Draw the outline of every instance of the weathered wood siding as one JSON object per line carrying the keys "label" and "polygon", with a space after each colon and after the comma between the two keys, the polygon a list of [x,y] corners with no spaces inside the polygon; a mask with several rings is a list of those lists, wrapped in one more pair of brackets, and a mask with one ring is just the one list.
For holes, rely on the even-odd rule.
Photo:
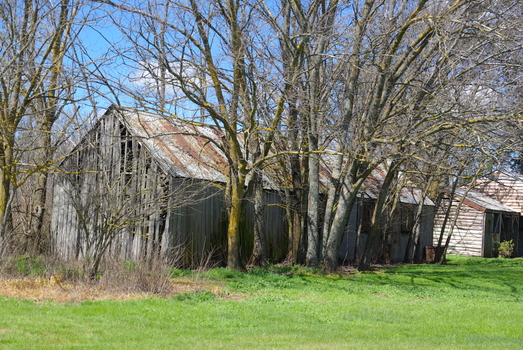
{"label": "weathered wood siding", "polygon": [[[223,253],[226,230],[226,215],[222,189],[211,184],[201,184],[205,187],[187,189],[193,199],[193,203],[175,208],[166,214],[166,233],[163,238],[162,249],[164,255],[172,256],[176,259],[183,259],[177,262],[187,266],[203,263],[211,255],[218,258]],[[172,183],[171,191],[180,192],[185,185],[182,178]],[[171,201],[176,200],[172,196]]]}
{"label": "weathered wood siding", "polygon": [[[272,191],[266,191],[264,194],[264,207],[262,221],[263,229],[267,242],[267,247],[266,256],[276,261],[281,261],[286,257],[288,245],[286,211],[280,194]],[[254,244],[253,240],[254,216],[254,206],[252,202],[248,201],[246,207],[245,215],[242,221],[241,235],[242,253],[245,257],[252,252]]]}
{"label": "weathered wood siding", "polygon": [[[361,254],[365,246],[367,235],[364,231],[366,215],[364,214],[364,210],[369,210],[369,208],[364,208],[360,199],[355,205],[347,224],[339,255],[339,260],[350,262],[357,260],[356,254]],[[390,234],[390,248],[389,255],[392,262],[400,262],[404,260],[409,239],[410,232],[402,232],[401,217],[398,209],[389,224],[383,222],[384,229],[388,229]],[[419,253],[422,254],[425,246],[432,245],[433,237],[434,213],[434,207],[431,205],[427,205],[422,209],[420,228],[420,232],[418,245]],[[407,204],[399,204],[400,208]]]}
{"label": "weathered wood siding", "polygon": [[80,258],[90,255],[111,239],[113,241],[107,251],[126,259],[150,253],[159,236],[158,227],[154,226],[160,213],[167,207],[165,188],[168,184],[165,174],[151,158],[137,140],[132,138],[117,118],[106,117],[100,120],[98,126],[89,133],[71,156],[66,159],[62,165],[63,172],[55,174],[53,206],[51,230],[52,248],[56,254],[65,258]]}
{"label": "weathered wood siding", "polygon": [[[392,262],[403,262],[406,256],[409,240],[415,240],[414,223],[418,205],[406,204],[400,204],[398,211],[401,211],[403,206],[406,210],[413,211],[412,217],[408,219],[414,221],[410,224],[408,229],[405,229],[405,217],[399,213],[395,214],[396,218],[392,217],[391,245],[390,257]],[[419,235],[417,241],[410,243],[415,246],[414,257],[418,256],[423,257],[424,250],[426,246],[431,246],[433,241],[434,227],[434,205],[424,205],[421,214],[419,225]],[[409,258],[411,258],[409,252]]]}
{"label": "weathered wood siding", "polygon": [[434,228],[435,214],[435,206],[425,206],[422,215],[420,232],[420,236],[419,253],[422,257],[426,246],[431,246],[433,243],[435,232]]}
{"label": "weathered wood siding", "polygon": [[509,207],[517,210],[523,215],[523,180],[519,176],[506,174],[502,172],[495,172],[492,176],[490,180],[483,181],[475,187],[476,190],[497,200],[501,203]]}
{"label": "weathered wood siding", "polygon": [[73,206],[73,202],[70,196],[72,192],[72,187],[70,183],[63,180],[54,173],[53,196],[53,203],[51,217],[51,251],[55,254],[65,259],[72,259],[77,257],[78,231],[78,225],[76,213]]}
{"label": "weathered wood siding", "polygon": [[[483,256],[484,217],[484,213],[465,204],[463,204],[459,213],[458,218],[454,226],[447,253],[469,256]],[[450,203],[450,199],[445,199],[445,205],[440,208],[436,214],[434,226],[434,246],[437,246],[444,219],[444,215],[446,208]],[[442,244],[444,244],[450,232],[450,228],[456,214],[458,204],[458,200],[453,200],[451,210],[443,236]]]}
{"label": "weathered wood siding", "polygon": [[[225,253],[227,249],[226,235],[227,225],[227,216],[222,186],[214,184],[209,184],[204,188],[199,190],[198,199],[195,203],[178,208],[169,212],[167,218],[168,225],[162,246],[162,251],[173,251],[175,256],[183,256],[184,264],[201,264],[211,257],[215,261],[220,259],[225,261]],[[267,248],[266,255],[270,260],[279,261],[285,257],[287,250],[285,212],[280,196],[276,193],[266,191],[264,197],[263,227],[267,240]],[[240,226],[242,254],[244,258],[248,260],[253,248],[253,242],[254,212],[252,204],[248,201]]]}

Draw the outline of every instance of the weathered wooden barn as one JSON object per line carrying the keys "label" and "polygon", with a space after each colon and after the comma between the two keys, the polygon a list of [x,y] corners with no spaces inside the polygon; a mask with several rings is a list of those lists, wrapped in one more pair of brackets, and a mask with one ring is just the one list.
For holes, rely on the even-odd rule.
{"label": "weathered wooden barn", "polygon": [[[125,259],[136,259],[160,254],[188,265],[197,264],[212,255],[218,260],[224,257],[226,249],[226,213],[223,191],[228,162],[219,147],[222,135],[209,126],[199,126],[149,113],[118,107],[110,107],[61,165],[61,171],[54,174],[52,219],[51,226],[51,247],[57,255],[67,259],[80,258],[100,252]],[[341,260],[354,261],[365,242],[372,204],[377,197],[386,172],[380,168],[372,173],[349,221],[340,254]],[[263,174],[265,186],[264,232],[268,240],[266,255],[272,260],[282,260],[286,255],[288,246],[286,217],[283,202],[269,174]],[[403,261],[409,241],[413,239],[414,215],[420,203],[419,190],[403,189],[394,215],[395,220],[387,220],[385,228],[389,238],[388,249],[391,261]],[[415,246],[419,249],[432,244],[433,204],[425,198]],[[241,230],[244,258],[248,258],[253,245],[252,238],[254,215],[251,203],[247,202]],[[326,166],[322,171],[323,176],[329,176]]]}
{"label": "weathered wooden barn", "polygon": [[[423,257],[425,246],[432,246],[433,236],[434,214],[435,209],[434,204],[429,198],[422,198],[420,189],[406,187],[401,190],[396,208],[393,213],[389,213],[388,218],[382,218],[382,233],[385,238],[383,247],[391,262],[411,261],[412,255]],[[365,182],[364,188],[351,213],[339,255],[342,261],[355,261],[363,251],[370,227],[369,224],[374,206],[386,174],[382,167],[378,167]],[[410,249],[411,245],[415,246],[414,250]],[[420,224],[415,225],[418,219]]]}
{"label": "weathered wooden barn", "polygon": [[[118,256],[123,259],[134,259],[159,253],[188,265],[197,264],[212,255],[219,259],[226,249],[226,216],[223,189],[225,181],[226,159],[218,146],[221,135],[212,128],[192,125],[152,114],[129,109],[111,107],[83,139],[73,152],[61,165],[61,171],[54,175],[52,219],[51,226],[51,247],[57,255],[67,259],[91,256],[96,252]],[[268,257],[278,260],[284,257],[286,245],[286,234],[285,211],[281,205],[280,197],[273,191],[268,190],[264,193],[266,206],[264,211],[265,233],[268,239]],[[253,215],[251,207],[248,203],[241,230],[245,237],[242,241],[244,251],[249,252],[252,246],[249,232],[253,226]]]}
{"label": "weathered wooden barn", "polygon": [[489,196],[475,189],[467,192],[459,189],[454,196],[446,196],[436,215],[434,233],[434,245],[438,244],[438,239],[441,233],[447,210],[450,205],[450,210],[443,234],[443,245],[451,232],[452,233],[447,253],[469,256],[492,257],[497,255],[497,244],[503,241],[512,239],[517,246],[520,227],[520,212],[516,209],[512,208]]}
{"label": "weathered wooden barn", "polygon": [[[495,199],[506,206],[516,210],[523,216],[523,176],[521,175],[506,171],[496,171],[481,180],[479,184],[474,188],[478,191],[490,197]],[[523,256],[523,222],[520,216],[520,223],[518,235],[512,239],[516,245],[516,256]]]}

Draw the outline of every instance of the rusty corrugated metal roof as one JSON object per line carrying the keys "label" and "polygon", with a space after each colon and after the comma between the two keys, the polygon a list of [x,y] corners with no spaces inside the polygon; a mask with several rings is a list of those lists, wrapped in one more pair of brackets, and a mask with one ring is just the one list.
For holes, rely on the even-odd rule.
{"label": "rusty corrugated metal roof", "polygon": [[117,108],[120,116],[132,135],[139,138],[166,171],[174,176],[207,180],[221,182],[225,182],[226,178],[224,174],[227,170],[227,163],[225,155],[218,145],[221,143],[221,136],[218,131],[208,126],[200,126],[155,114],[146,112],[123,108]]}
{"label": "rusty corrugated metal roof", "polygon": [[[133,136],[140,138],[142,143],[146,146],[165,171],[175,176],[206,180],[218,182],[226,182],[227,160],[219,145],[222,145],[222,134],[213,127],[205,125],[192,125],[188,122],[151,113],[127,108],[118,107],[117,110],[122,121],[126,125]],[[367,179],[363,187],[363,196],[369,198],[376,199],[387,172],[383,166],[378,166]],[[326,189],[331,178],[332,171],[331,166],[334,161],[333,155],[323,154],[320,171],[321,188]],[[404,203],[418,204],[421,192],[419,189],[403,188],[399,200]],[[276,173],[272,175],[276,179],[270,179],[271,175],[266,174],[269,167],[264,170],[264,182],[275,189],[278,178]],[[424,202],[429,206],[434,204],[427,198]]]}

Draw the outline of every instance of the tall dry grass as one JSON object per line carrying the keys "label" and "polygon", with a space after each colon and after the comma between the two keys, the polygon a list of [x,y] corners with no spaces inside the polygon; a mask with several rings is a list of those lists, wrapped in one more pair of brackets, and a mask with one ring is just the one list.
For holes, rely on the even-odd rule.
{"label": "tall dry grass", "polygon": [[107,258],[102,261],[97,275],[93,277],[89,271],[90,259],[65,261],[54,257],[42,255],[32,257],[21,255],[4,256],[0,261],[0,295],[8,297],[18,297],[38,300],[75,301],[98,299],[126,299],[144,296],[167,296],[179,293],[207,291],[219,294],[220,286],[215,286],[199,273],[215,266],[210,255],[197,263],[192,271],[179,269],[181,263],[176,259],[167,260],[157,255],[147,259],[142,259],[137,261],[112,258]]}

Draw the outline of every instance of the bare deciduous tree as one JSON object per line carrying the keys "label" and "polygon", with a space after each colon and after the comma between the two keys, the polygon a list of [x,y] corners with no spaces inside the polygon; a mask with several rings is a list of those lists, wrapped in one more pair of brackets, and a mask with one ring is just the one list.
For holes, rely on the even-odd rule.
{"label": "bare deciduous tree", "polygon": [[82,1],[70,0],[54,1],[38,0],[8,0],[0,3],[0,45],[2,49],[0,56],[0,116],[2,126],[0,132],[0,175],[2,184],[0,188],[0,215],[1,219],[0,242],[9,229],[11,221],[11,205],[17,188],[31,178],[32,190],[31,218],[25,234],[26,239],[22,241],[27,251],[34,253],[38,251],[41,240],[42,221],[46,210],[47,175],[53,162],[53,153],[63,139],[63,133],[67,128],[67,121],[60,128],[56,127],[57,120],[65,114],[74,115],[73,103],[75,90],[81,86],[77,74],[77,66],[72,55],[74,45],[79,45],[78,36],[85,22],[84,12],[81,16]]}
{"label": "bare deciduous tree", "polygon": [[[338,143],[340,156],[346,153],[345,161],[338,161],[338,166],[343,165],[336,174],[347,174],[337,180],[341,185],[338,191],[330,192],[340,196],[336,211],[327,214],[325,222],[332,222],[330,229],[324,231],[325,243],[325,267],[332,271],[337,265],[337,252],[345,224],[362,181],[372,168],[389,158],[398,165],[427,148],[436,146],[437,135],[450,130],[471,130],[490,125],[512,114],[487,108],[478,98],[476,91],[485,90],[484,79],[478,80],[487,66],[500,68],[504,65],[500,59],[507,50],[517,49],[518,45],[497,39],[491,22],[497,23],[497,29],[501,30],[498,22],[502,18],[490,8],[473,1],[440,2],[434,1],[376,1],[368,0],[354,12],[357,17],[354,34],[347,38],[347,63],[346,105],[340,123],[343,127]],[[369,269],[371,253],[365,253],[366,259],[360,263],[360,269]],[[489,74],[487,81],[494,82],[495,76]],[[371,244],[365,248],[372,251],[375,247]]]}

